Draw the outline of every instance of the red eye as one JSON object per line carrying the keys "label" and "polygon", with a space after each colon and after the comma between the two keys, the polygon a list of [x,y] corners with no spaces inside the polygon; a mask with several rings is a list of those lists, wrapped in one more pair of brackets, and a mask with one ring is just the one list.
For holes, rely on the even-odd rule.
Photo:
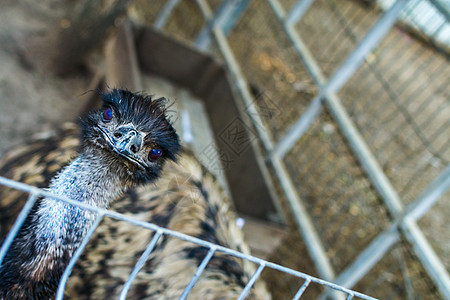
{"label": "red eye", "polygon": [[111,120],[112,118],[112,112],[111,108],[107,108],[103,113],[102,115],[103,121],[107,122]]}
{"label": "red eye", "polygon": [[155,148],[151,150],[149,154],[149,159],[154,160],[156,160],[162,156],[163,152],[162,150],[158,148]]}

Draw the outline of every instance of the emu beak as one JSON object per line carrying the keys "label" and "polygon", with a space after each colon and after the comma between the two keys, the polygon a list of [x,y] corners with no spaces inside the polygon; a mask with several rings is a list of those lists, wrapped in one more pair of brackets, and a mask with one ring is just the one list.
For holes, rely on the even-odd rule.
{"label": "emu beak", "polygon": [[105,140],[110,146],[114,152],[125,158],[144,170],[146,169],[147,165],[137,154],[140,151],[143,144],[144,135],[137,131],[133,126],[129,125],[125,125],[120,127],[112,134],[108,133],[104,130],[101,127],[97,126],[98,131],[101,133]]}
{"label": "emu beak", "polygon": [[135,158],[136,153],[140,151],[143,143],[143,136],[137,131],[133,128],[127,127],[120,127],[113,135],[113,141],[115,145],[115,149],[121,154]]}

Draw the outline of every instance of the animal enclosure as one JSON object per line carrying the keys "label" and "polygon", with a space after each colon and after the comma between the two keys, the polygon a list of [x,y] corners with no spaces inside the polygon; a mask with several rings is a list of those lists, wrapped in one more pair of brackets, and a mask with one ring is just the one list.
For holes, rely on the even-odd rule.
{"label": "animal enclosure", "polygon": [[[333,0],[299,1],[157,1],[151,4],[139,0],[133,11],[141,20],[153,24],[165,33],[189,44],[212,53],[226,65],[235,88],[242,119],[248,126],[252,149],[259,158],[259,164],[280,214],[293,230],[301,233],[303,245],[297,247],[309,250],[311,261],[305,262],[286,251],[284,258],[274,257],[277,262],[310,270],[323,278],[383,299],[449,298],[450,233],[448,229],[450,170],[449,77],[450,16],[448,3],[444,1],[337,1]],[[291,238],[281,248],[295,247]]]}
{"label": "animal enclosure", "polygon": [[[450,86],[450,15],[448,2],[439,0],[394,0],[390,1],[360,0],[158,0],[153,1],[135,0],[128,11],[134,22],[149,24],[171,38],[213,56],[225,66],[229,80],[232,84],[239,115],[214,135],[227,149],[228,156],[218,155],[225,173],[241,162],[249,151],[253,153],[276,211],[262,204],[264,218],[273,222],[286,224],[289,234],[266,261],[146,223],[136,221],[112,212],[96,209],[99,217],[117,218],[156,232],[155,238],[166,235],[187,240],[206,247],[209,251],[192,280],[193,285],[215,252],[222,252],[255,263],[257,271],[248,283],[249,288],[259,276],[266,281],[274,299],[301,298],[334,299],[374,299],[366,295],[382,299],[450,299],[450,232],[448,228],[450,209]],[[0,178],[0,184],[28,192],[31,196],[16,224],[20,226],[32,204],[44,191]],[[124,286],[124,293],[155,244],[153,239]],[[248,213],[253,209],[234,196],[242,213]],[[0,260],[14,234],[15,226],[0,253]],[[182,295],[186,298],[192,285]],[[209,119],[220,117],[218,112]],[[244,135],[238,135],[244,127]]]}

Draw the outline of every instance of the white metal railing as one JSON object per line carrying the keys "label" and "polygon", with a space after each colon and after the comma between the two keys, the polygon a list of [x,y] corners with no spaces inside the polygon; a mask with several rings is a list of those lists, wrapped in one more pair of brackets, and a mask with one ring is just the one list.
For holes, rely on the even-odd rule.
{"label": "white metal railing", "polygon": [[181,233],[164,228],[151,223],[141,221],[116,212],[94,207],[90,205],[55,195],[47,191],[2,177],[0,177],[0,185],[9,187],[29,193],[28,199],[10,231],[7,236],[0,249],[0,268],[9,248],[39,196],[45,197],[57,201],[63,201],[69,204],[95,213],[96,217],[82,241],[79,247],[74,253],[60,280],[56,299],[63,299],[65,286],[74,266],[83,251],[89,240],[104,217],[109,217],[118,220],[127,222],[133,225],[141,227],[156,232],[134,267],[123,287],[120,297],[121,300],[126,298],[127,293],[131,285],[137,274],[141,269],[149,256],[154,249],[159,238],[165,235],[180,239],[208,248],[209,250],[199,265],[195,273],[181,295],[180,299],[187,299],[189,293],[202,273],[207,267],[209,262],[216,252],[222,252],[228,255],[255,263],[259,266],[242,291],[238,299],[244,299],[265,268],[270,268],[281,272],[286,273],[304,280],[304,282],[295,295],[293,299],[299,299],[307,288],[311,282],[338,291],[347,295],[346,299],[351,299],[355,297],[368,300],[374,300],[375,298],[356,292],[333,283],[322,280],[298,271],[228,248]]}

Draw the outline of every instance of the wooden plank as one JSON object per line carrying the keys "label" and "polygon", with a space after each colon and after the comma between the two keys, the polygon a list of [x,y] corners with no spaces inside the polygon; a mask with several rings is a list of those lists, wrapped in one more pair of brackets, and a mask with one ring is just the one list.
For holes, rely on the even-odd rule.
{"label": "wooden plank", "polygon": [[252,255],[259,257],[263,259],[268,259],[272,256],[274,252],[280,245],[287,235],[287,230],[279,225],[265,221],[260,220],[247,216],[240,216],[245,220],[245,224],[242,228],[245,236],[245,240],[249,246],[251,250]]}
{"label": "wooden plank", "polygon": [[241,138],[241,142],[246,144],[250,140],[255,138],[255,134],[240,121],[238,109],[233,98],[232,86],[228,80],[226,70],[212,58],[192,48],[172,39],[153,29],[146,27],[140,29],[137,33],[136,48],[141,69],[166,78],[178,84],[187,88],[203,100],[210,120],[216,143],[219,149],[223,168],[230,187],[232,197],[238,212],[258,218],[266,219],[277,212],[275,208],[260,170],[254,153],[250,146],[243,149],[235,149],[224,136],[228,134],[227,130],[237,130],[248,129]]}

